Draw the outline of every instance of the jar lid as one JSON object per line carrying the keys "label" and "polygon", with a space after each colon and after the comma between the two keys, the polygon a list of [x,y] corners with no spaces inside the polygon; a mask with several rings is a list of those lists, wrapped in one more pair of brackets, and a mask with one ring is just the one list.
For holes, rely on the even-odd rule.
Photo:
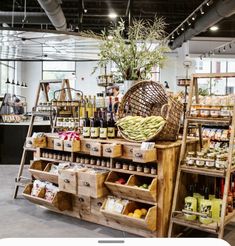
{"label": "jar lid", "polygon": [[194,155],[196,153],[192,151],[190,151],[189,150],[188,155]]}

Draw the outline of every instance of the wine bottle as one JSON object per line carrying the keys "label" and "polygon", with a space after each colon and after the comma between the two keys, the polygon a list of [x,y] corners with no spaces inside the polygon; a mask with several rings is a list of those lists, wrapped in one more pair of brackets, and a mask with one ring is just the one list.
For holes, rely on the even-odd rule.
{"label": "wine bottle", "polygon": [[88,116],[89,118],[92,117],[92,116],[94,112],[93,113],[93,108],[92,103],[91,96],[89,95],[86,101],[86,108],[88,112]]}
{"label": "wine bottle", "polygon": [[80,107],[80,118],[83,118],[81,119],[85,118],[86,107],[86,103],[84,97],[83,99],[83,95],[81,96]]}
{"label": "wine bottle", "polygon": [[[191,185],[189,187],[189,196],[185,197],[185,201],[184,210],[187,210],[193,212],[197,212],[197,200],[194,196],[193,198],[194,191],[194,187],[195,186]],[[196,220],[196,215],[189,214],[185,212],[184,215],[185,219],[188,220]]]}
{"label": "wine bottle", "polygon": [[91,138],[98,138],[99,136],[100,122],[98,117],[98,113],[96,112],[94,112],[94,116],[95,117],[91,118],[90,122],[91,130],[90,128],[91,133],[90,134]]}
{"label": "wine bottle", "polygon": [[90,136],[90,121],[88,116],[88,112],[86,111],[84,120],[83,121],[83,137],[85,138],[89,138]]}
{"label": "wine bottle", "polygon": [[205,187],[204,194],[204,200],[203,198],[200,202],[200,213],[206,214],[204,215],[199,216],[199,221],[204,224],[210,224],[212,221],[212,202],[213,201],[209,200],[209,188],[207,187]]}
{"label": "wine bottle", "polygon": [[96,96],[94,96],[93,99],[92,108],[93,106],[93,113],[96,112]]}
{"label": "wine bottle", "polygon": [[106,139],[108,135],[108,133],[107,122],[105,113],[103,110],[102,115],[100,118],[100,139]]}
{"label": "wine bottle", "polygon": [[112,98],[110,95],[109,99],[109,103],[108,108],[109,112],[112,112],[113,111]]}
{"label": "wine bottle", "polygon": [[235,208],[235,176],[233,173],[232,178],[232,186],[233,200],[233,208]]}
{"label": "wine bottle", "polygon": [[115,138],[115,122],[113,118],[113,112],[111,112],[110,115],[110,117],[108,121],[108,138]]}

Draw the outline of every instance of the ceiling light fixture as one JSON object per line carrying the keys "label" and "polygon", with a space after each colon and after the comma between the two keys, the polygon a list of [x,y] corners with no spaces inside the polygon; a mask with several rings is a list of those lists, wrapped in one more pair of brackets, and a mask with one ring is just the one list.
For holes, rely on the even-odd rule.
{"label": "ceiling light fixture", "polygon": [[177,35],[179,35],[179,31],[178,30],[176,31]]}
{"label": "ceiling light fixture", "polygon": [[8,77],[6,82],[4,83],[9,84],[10,84],[9,78]]}
{"label": "ceiling light fixture", "polygon": [[196,15],[193,15],[192,18],[193,22],[196,18]]}
{"label": "ceiling light fixture", "polygon": [[15,85],[14,79],[13,79],[11,84],[14,85]]}
{"label": "ceiling light fixture", "polygon": [[117,18],[117,14],[113,12],[109,13],[108,17],[109,15],[109,18],[113,19]]}
{"label": "ceiling light fixture", "polygon": [[201,6],[200,11],[201,15],[203,15],[205,13],[202,7]]}
{"label": "ceiling light fixture", "polygon": [[227,51],[226,50],[226,46],[223,47],[223,52]]}
{"label": "ceiling light fixture", "polygon": [[188,19],[187,22],[188,26],[191,26],[191,23]]}
{"label": "ceiling light fixture", "polygon": [[212,31],[217,31],[219,29],[218,26],[211,26],[210,29]]}
{"label": "ceiling light fixture", "polygon": [[183,32],[184,30],[184,26],[182,24],[181,29]]}
{"label": "ceiling light fixture", "polygon": [[209,0],[206,4],[208,6],[212,5],[213,4],[213,0]]}
{"label": "ceiling light fixture", "polygon": [[230,42],[229,46],[230,50],[232,48],[232,44]]}

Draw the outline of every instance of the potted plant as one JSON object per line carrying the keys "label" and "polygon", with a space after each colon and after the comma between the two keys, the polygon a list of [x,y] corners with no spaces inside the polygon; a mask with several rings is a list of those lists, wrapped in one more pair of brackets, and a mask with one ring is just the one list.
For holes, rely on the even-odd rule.
{"label": "potted plant", "polygon": [[94,71],[99,67],[104,68],[111,60],[116,66],[117,70],[122,76],[123,80],[134,81],[151,78],[151,68],[156,65],[162,67],[166,58],[165,52],[169,50],[164,41],[165,35],[165,27],[166,25],[163,19],[155,17],[153,21],[140,19],[141,20],[133,20],[132,25],[128,27],[128,30],[125,29],[125,23],[122,19],[117,23],[116,27],[114,27],[108,32],[102,31],[101,35],[95,35],[103,41],[100,44],[100,51],[99,55],[100,59],[97,66]]}

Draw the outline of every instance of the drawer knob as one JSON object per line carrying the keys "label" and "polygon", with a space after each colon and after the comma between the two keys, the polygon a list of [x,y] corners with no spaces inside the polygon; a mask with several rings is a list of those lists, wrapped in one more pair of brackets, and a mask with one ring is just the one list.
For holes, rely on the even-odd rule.
{"label": "drawer knob", "polygon": [[68,179],[64,179],[65,184],[66,183],[70,183],[70,180]]}
{"label": "drawer knob", "polygon": [[111,148],[107,148],[106,147],[105,152],[110,153],[112,152]]}
{"label": "drawer knob", "polygon": [[133,153],[133,149],[128,150],[131,152],[129,153]]}
{"label": "drawer knob", "polygon": [[138,158],[142,158],[144,156],[140,153],[136,153],[135,156],[136,157]]}
{"label": "drawer knob", "polygon": [[72,145],[68,143],[66,146],[66,147],[71,148],[72,146]]}
{"label": "drawer knob", "polygon": [[91,145],[88,143],[85,144],[86,148],[90,149]]}
{"label": "drawer knob", "polygon": [[80,197],[77,199],[81,202],[84,202],[84,199]]}
{"label": "drawer knob", "polygon": [[97,206],[101,207],[102,206],[102,202],[97,202]]}
{"label": "drawer knob", "polygon": [[98,148],[97,147],[93,147],[92,150],[93,151],[98,152]]}
{"label": "drawer knob", "polygon": [[84,182],[84,186],[90,187],[90,184],[88,182]]}
{"label": "drawer knob", "polygon": [[62,145],[60,143],[56,143],[56,146],[60,147]]}

